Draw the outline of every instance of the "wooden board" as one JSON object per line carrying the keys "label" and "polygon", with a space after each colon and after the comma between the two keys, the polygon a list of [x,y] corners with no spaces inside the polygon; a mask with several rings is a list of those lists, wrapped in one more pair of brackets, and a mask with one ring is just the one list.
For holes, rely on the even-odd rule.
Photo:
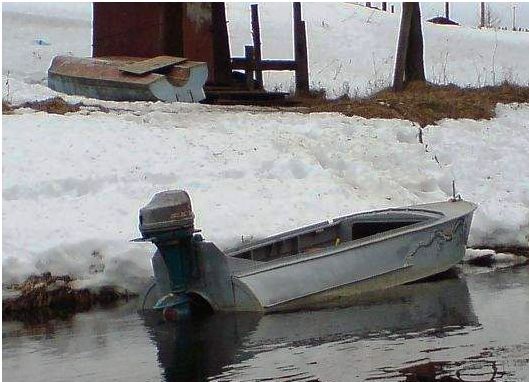
{"label": "wooden board", "polygon": [[156,57],[124,65],[118,68],[121,71],[138,75],[146,74],[151,72],[178,64],[188,60],[185,58],[169,56],[158,56]]}

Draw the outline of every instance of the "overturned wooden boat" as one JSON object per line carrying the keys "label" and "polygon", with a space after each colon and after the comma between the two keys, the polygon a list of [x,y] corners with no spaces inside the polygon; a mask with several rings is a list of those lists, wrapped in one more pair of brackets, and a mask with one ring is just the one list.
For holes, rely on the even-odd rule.
{"label": "overturned wooden boat", "polygon": [[206,303],[214,310],[251,311],[270,312],[310,307],[335,298],[404,284],[446,271],[463,258],[475,205],[467,201],[457,200],[354,214],[288,232],[223,252],[212,243],[204,240],[194,228],[194,218],[189,197],[184,190],[159,192],[140,212],[140,229],[143,241],[151,241],[159,248],[152,260],[156,285],[151,292],[157,302],[153,305],[154,309],[170,309],[178,314],[187,314],[195,304]]}
{"label": "overturned wooden boat", "polygon": [[48,86],[56,91],[72,95],[77,95],[104,100],[126,101],[198,102],[206,98],[203,88],[208,76],[207,64],[203,62],[196,62],[177,57],[161,56],[150,59],[131,57],[117,57],[83,58],[68,56],[55,56],[48,71]]}

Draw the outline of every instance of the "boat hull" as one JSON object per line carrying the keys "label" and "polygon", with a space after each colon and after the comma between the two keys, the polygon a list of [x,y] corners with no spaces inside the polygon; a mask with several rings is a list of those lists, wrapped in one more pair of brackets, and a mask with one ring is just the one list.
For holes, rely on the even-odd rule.
{"label": "boat hull", "polygon": [[[202,296],[215,310],[260,311],[265,313],[312,307],[338,298],[391,287],[422,279],[445,271],[463,259],[475,205],[464,201],[444,202],[392,210],[391,213],[436,215],[419,223],[329,247],[316,253],[304,253],[264,262],[238,258],[222,252],[211,243],[202,242],[198,259],[201,276],[190,288],[190,292]],[[334,220],[347,219],[351,216]]]}
{"label": "boat hull", "polygon": [[207,64],[189,61],[176,65],[164,74],[151,72],[143,75],[135,75],[125,72],[120,69],[123,65],[140,60],[139,58],[116,57],[100,58],[80,58],[65,56],[55,56],[48,71],[48,85],[51,89],[70,95],[76,95],[103,100],[122,101],[133,101],[198,102],[206,98],[203,87],[207,79]]}
{"label": "boat hull", "polygon": [[272,311],[290,309],[301,306],[307,306],[337,297],[399,285],[421,279],[447,270],[462,259],[465,251],[465,223],[460,220],[455,220],[420,231],[397,236],[380,241],[337,251],[330,251],[321,255],[304,258],[290,263],[233,276],[236,287],[245,289],[255,297],[263,311]]}

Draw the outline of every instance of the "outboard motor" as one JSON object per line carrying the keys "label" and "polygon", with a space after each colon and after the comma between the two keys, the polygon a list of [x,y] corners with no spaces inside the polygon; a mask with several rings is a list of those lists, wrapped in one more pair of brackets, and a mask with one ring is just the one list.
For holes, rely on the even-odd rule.
{"label": "outboard motor", "polygon": [[[163,275],[167,280],[165,288],[160,288],[163,293],[169,292],[154,305],[154,309],[163,310],[165,315],[169,310],[172,316],[186,315],[190,313],[190,303],[187,291],[196,268],[195,246],[193,241],[202,239],[199,235],[194,236],[194,216],[189,195],[184,190],[172,190],[157,193],[146,206],[140,209],[139,216],[139,228],[143,238],[155,244],[158,250],[153,259],[153,266],[158,285]],[[160,254],[165,267],[161,264],[157,267],[155,263],[156,257],[160,263]]]}

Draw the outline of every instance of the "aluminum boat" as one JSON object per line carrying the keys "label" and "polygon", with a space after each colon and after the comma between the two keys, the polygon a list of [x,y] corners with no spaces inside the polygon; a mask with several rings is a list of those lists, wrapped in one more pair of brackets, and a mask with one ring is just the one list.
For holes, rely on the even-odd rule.
{"label": "aluminum boat", "polygon": [[177,314],[186,314],[196,305],[206,304],[215,311],[259,311],[264,313],[312,307],[337,298],[390,287],[415,281],[446,271],[462,259],[465,251],[475,204],[458,199],[443,202],[365,212],[342,217],[279,234],[262,240],[224,251],[202,237],[194,228],[194,217],[189,196],[185,191],[175,190],[156,194],[147,206],[140,210],[140,230],[143,236],[140,240],[153,242],[158,248],[152,260],[156,284],[149,293],[154,309],[171,309]]}

